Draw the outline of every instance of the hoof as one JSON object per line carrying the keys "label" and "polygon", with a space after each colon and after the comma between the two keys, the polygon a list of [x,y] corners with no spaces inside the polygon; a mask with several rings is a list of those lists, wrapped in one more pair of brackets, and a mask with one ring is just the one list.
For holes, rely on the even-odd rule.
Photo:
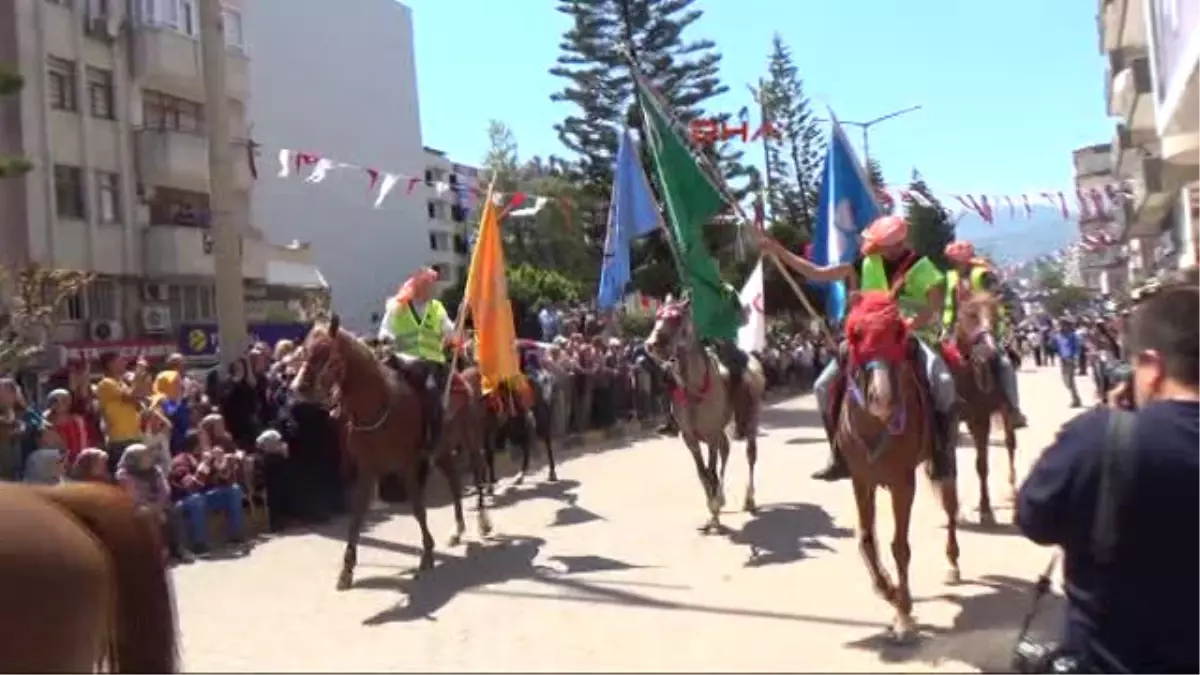
{"label": "hoof", "polygon": [[481,536],[486,537],[490,536],[493,531],[493,524],[487,516],[481,516],[478,520],[478,528]]}
{"label": "hoof", "polygon": [[353,584],[353,577],[351,573],[345,572],[338,577],[336,588],[337,591],[345,591],[350,589]]}
{"label": "hoof", "polygon": [[752,496],[747,496],[744,501],[743,508],[744,511],[752,514],[757,513],[757,506],[755,501]]}
{"label": "hoof", "polygon": [[717,510],[718,510],[724,507],[726,503],[726,499],[723,492],[716,495]]}
{"label": "hoof", "polygon": [[996,525],[996,519],[993,511],[989,508],[981,510],[980,515],[980,525],[987,527],[992,527]]}
{"label": "hoof", "polygon": [[904,615],[896,617],[889,631],[889,636],[894,644],[901,645],[907,645],[913,643],[918,633],[916,624],[914,620],[911,616]]}
{"label": "hoof", "polygon": [[453,532],[448,538],[447,543],[448,547],[455,547],[459,546],[462,542],[462,532]]}
{"label": "hoof", "polygon": [[524,472],[518,474],[513,482],[513,486],[518,486],[523,484],[526,478],[526,476]]}
{"label": "hoof", "polygon": [[553,483],[558,481],[558,477],[556,472],[552,470],[549,474],[548,477],[548,481]]}
{"label": "hoof", "polygon": [[945,584],[953,586],[961,583],[961,572],[956,566],[947,571],[945,578]]}
{"label": "hoof", "polygon": [[425,571],[432,570],[434,566],[434,560],[432,555],[427,556],[423,556],[418,567],[418,571]]}
{"label": "hoof", "polygon": [[719,513],[724,503],[722,497],[713,497],[707,500],[707,506],[709,511],[713,516],[714,521]]}
{"label": "hoof", "polygon": [[494,484],[488,484],[484,490],[484,495],[488,497],[495,497],[495,488]]}

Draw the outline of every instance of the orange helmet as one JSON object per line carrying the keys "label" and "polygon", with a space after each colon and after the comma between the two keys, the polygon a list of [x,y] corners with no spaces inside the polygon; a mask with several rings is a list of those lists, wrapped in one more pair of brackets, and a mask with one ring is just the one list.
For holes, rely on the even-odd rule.
{"label": "orange helmet", "polygon": [[891,215],[878,218],[868,226],[862,234],[862,241],[861,250],[864,255],[871,255],[881,250],[906,241],[908,232],[908,224],[906,219],[900,216]]}
{"label": "orange helmet", "polygon": [[960,240],[952,242],[945,247],[944,252],[948,260],[956,264],[963,265],[967,265],[972,263],[975,257],[975,250],[972,244],[967,241]]}

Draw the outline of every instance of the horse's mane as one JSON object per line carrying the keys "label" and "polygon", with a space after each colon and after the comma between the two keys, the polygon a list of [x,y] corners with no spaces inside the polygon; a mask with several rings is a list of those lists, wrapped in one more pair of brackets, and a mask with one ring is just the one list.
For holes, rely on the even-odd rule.
{"label": "horse's mane", "polygon": [[339,346],[344,359],[361,361],[365,364],[375,363],[375,356],[371,349],[363,340],[353,333],[343,328],[339,328],[335,334],[331,335],[328,324],[320,324],[313,327],[310,332],[308,340],[310,341],[315,337],[333,341]]}

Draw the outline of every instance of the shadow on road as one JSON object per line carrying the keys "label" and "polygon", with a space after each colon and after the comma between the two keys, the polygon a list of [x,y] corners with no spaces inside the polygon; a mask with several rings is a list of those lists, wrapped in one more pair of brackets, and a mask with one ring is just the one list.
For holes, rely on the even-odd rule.
{"label": "shadow on road", "polygon": [[815,409],[805,408],[792,408],[777,406],[763,409],[760,413],[760,427],[766,429],[784,429],[805,427],[820,428],[824,427],[820,415]]}
{"label": "shadow on road", "polygon": [[491,509],[506,508],[522,502],[540,499],[556,501],[565,505],[556,511],[554,519],[550,524],[553,528],[604,520],[602,516],[579,505],[578,488],[582,485],[579,481],[571,479],[560,479],[555,482],[543,481],[530,483],[527,477],[527,482],[519,486],[510,484],[499,490],[491,502]]}
{"label": "shadow on road", "polygon": [[[1020,625],[1029,610],[1033,595],[1034,581],[999,575],[989,575],[962,587],[965,592],[973,586],[985,588],[983,593],[974,595],[945,594],[934,599],[949,601],[960,607],[951,628],[942,630],[923,625],[921,637],[911,645],[897,645],[886,632],[846,644],[850,647],[876,652],[882,661],[889,663],[919,662],[935,666],[945,661],[964,662],[986,673],[1011,672],[1011,655]],[[1062,596],[1052,593],[1043,598],[1030,633],[1040,639],[1054,636],[1061,625],[1065,605]]]}
{"label": "shadow on road", "polygon": [[854,531],[836,526],[831,515],[819,505],[804,503],[788,503],[764,507],[741,528],[728,534],[728,538],[734,543],[749,546],[750,554],[744,566],[754,567],[793,562],[809,557],[812,551],[832,551],[831,547],[821,539],[826,538],[846,538],[853,535]]}

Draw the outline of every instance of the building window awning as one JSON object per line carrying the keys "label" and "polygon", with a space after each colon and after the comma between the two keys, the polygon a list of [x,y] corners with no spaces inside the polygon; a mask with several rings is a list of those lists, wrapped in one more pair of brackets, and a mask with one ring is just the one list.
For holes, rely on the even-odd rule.
{"label": "building window awning", "polygon": [[324,277],[315,265],[281,260],[267,260],[266,279],[267,285],[312,289],[325,289],[329,287]]}

